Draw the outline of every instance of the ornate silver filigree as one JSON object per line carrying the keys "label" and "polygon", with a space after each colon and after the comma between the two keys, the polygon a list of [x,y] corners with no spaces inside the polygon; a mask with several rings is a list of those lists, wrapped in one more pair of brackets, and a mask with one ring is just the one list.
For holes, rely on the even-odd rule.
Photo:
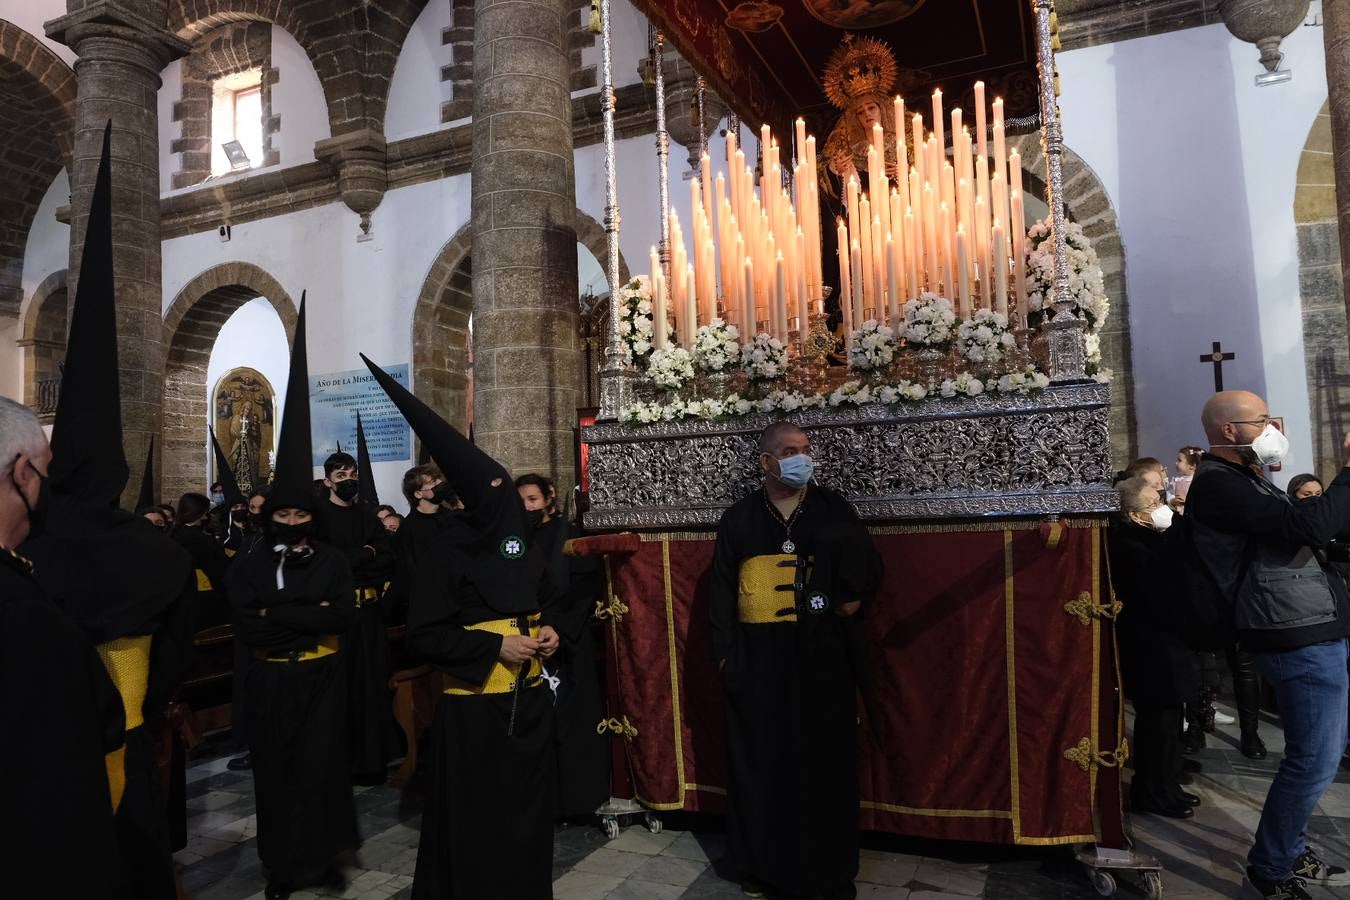
{"label": "ornate silver filigree", "polygon": [[[810,433],[819,482],[843,493],[868,520],[1040,515],[1108,511],[1116,507],[1111,487],[1107,386],[1093,383],[1054,387],[1037,396],[984,395],[968,399],[932,400],[902,407],[873,406],[804,410],[787,416]],[[765,412],[721,422],[683,421],[631,427],[606,422],[582,430],[589,447],[590,507],[584,522],[591,528],[678,528],[716,525],[723,510],[758,485],[757,440],[760,430],[783,415]]]}

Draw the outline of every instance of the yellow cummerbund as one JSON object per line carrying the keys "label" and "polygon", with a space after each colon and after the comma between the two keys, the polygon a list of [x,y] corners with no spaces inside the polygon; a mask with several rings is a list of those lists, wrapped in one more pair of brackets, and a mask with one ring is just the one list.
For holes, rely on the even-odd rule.
{"label": "yellow cummerbund", "polygon": [[143,706],[147,691],[152,635],[139,635],[115,639],[97,646],[97,651],[122,700],[125,718],[125,729],[129,731],[143,724]]}
{"label": "yellow cummerbund", "polygon": [[[794,592],[790,589],[797,571],[792,565],[780,566],[780,563],[795,563],[797,556],[789,554],[775,554],[750,557],[742,562],[739,571],[738,622],[751,624],[792,623],[797,621]],[[786,585],[789,590],[776,590],[778,586]]]}
{"label": "yellow cummerbund", "polygon": [[[476,695],[509,693],[515,690],[517,677],[521,675],[521,664],[509,664],[497,659],[486,681],[479,685],[474,685],[451,676],[445,676],[446,686],[444,693],[454,695]],[[468,630],[485,631],[504,636],[521,633],[519,617],[480,622],[464,627]],[[527,682],[522,687],[537,686],[542,664],[536,659],[531,659],[523,675]],[[531,637],[538,637],[540,614],[531,614],[528,619],[528,632]]]}
{"label": "yellow cummerbund", "polygon": [[276,657],[266,656],[267,651],[256,651],[255,656],[263,661],[280,663],[303,662],[321,658],[336,653],[339,648],[339,639],[337,635],[320,635],[317,640],[317,646],[314,650],[299,651],[290,655]]}
{"label": "yellow cummerbund", "polygon": [[367,587],[363,588],[355,588],[356,605],[358,608],[371,603],[377,602],[381,595],[379,590],[373,587]]}
{"label": "yellow cummerbund", "polygon": [[196,579],[196,588],[198,592],[209,592],[214,590],[213,584],[205,572],[200,569],[195,569]]}

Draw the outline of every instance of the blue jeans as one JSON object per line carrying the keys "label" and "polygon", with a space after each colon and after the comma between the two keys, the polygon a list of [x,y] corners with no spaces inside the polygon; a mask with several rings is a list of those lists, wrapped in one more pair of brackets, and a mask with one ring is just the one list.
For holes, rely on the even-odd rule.
{"label": "blue jeans", "polygon": [[1285,754],[1267,795],[1253,847],[1247,858],[1252,868],[1261,878],[1278,881],[1291,877],[1293,865],[1306,848],[1305,829],[1321,797],[1334,778],[1347,741],[1347,692],[1350,680],[1347,674],[1347,641],[1342,639],[1283,652],[1262,652],[1254,653],[1257,669],[1276,693],[1285,737]]}

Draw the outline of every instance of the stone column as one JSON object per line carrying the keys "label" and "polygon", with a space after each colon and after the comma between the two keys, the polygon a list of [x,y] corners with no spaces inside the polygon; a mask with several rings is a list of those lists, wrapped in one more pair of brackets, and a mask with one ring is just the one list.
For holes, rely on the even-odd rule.
{"label": "stone column", "polygon": [[163,399],[163,375],[159,152],[157,93],[162,69],[173,59],[186,53],[190,46],[166,30],[165,0],[97,0],[87,3],[70,2],[76,11],[46,24],[47,35],[75,50],[78,86],[71,187],[71,254],[69,296],[74,299],[90,201],[100,157],[105,124],[111,119],[112,217],[120,381],[124,443],[131,474],[124,496],[124,506],[135,502],[150,437],[160,431]]}
{"label": "stone column", "polygon": [[561,498],[574,484],[574,430],[580,393],[573,140],[565,21],[573,5],[566,0],[475,0],[472,196],[473,391],[474,431],[476,443],[517,475],[534,470],[556,477]]}
{"label": "stone column", "polygon": [[1345,284],[1350,282],[1350,254],[1350,11],[1343,3],[1323,3],[1322,12],[1326,71],[1332,139],[1334,174],[1342,276]]}

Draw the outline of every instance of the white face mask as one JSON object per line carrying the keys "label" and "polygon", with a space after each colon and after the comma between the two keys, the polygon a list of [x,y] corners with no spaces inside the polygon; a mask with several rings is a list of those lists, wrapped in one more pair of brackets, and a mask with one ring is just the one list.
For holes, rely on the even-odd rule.
{"label": "white face mask", "polygon": [[1169,507],[1164,505],[1153,509],[1150,513],[1150,518],[1154,529],[1161,532],[1167,530],[1172,523],[1173,517],[1173,510]]}
{"label": "white face mask", "polygon": [[1288,438],[1272,424],[1268,423],[1265,428],[1251,444],[1251,449],[1263,466],[1272,466],[1282,464],[1288,455],[1290,447]]}

